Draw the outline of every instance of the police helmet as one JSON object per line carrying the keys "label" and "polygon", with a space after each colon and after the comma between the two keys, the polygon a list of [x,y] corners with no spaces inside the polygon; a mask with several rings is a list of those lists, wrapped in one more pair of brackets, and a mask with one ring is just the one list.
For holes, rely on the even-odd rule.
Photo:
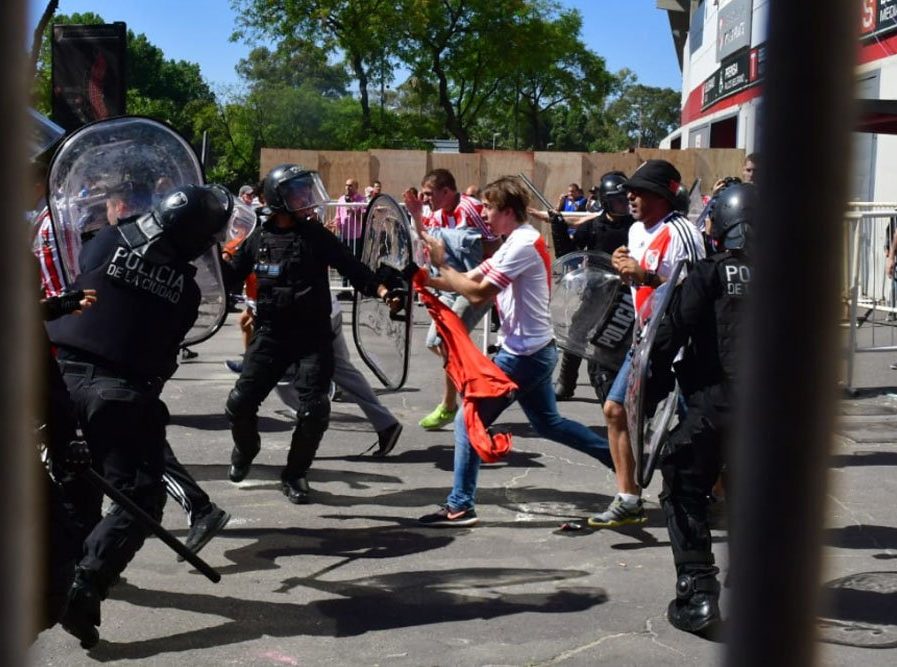
{"label": "police helmet", "polygon": [[752,223],[757,203],[756,187],[751,184],[745,183],[735,183],[718,192],[711,216],[710,236],[716,242],[717,246],[729,250],[742,250],[748,245]]}
{"label": "police helmet", "polygon": [[690,194],[688,190],[684,185],[680,184],[676,192],[675,198],[674,209],[678,212],[684,215],[688,214],[690,207]]}
{"label": "police helmet", "polygon": [[610,171],[601,176],[597,190],[599,200],[603,209],[613,215],[626,215],[628,212],[628,204],[627,193],[622,187],[628,180],[625,174],[620,171]]}
{"label": "police helmet", "polygon": [[329,198],[318,173],[295,164],[283,164],[275,167],[266,175],[263,181],[263,191],[266,205],[274,212],[307,213],[326,202]]}
{"label": "police helmet", "polygon": [[234,208],[234,198],[225,187],[215,184],[202,186],[192,185],[182,186],[170,192],[157,203],[151,211],[139,218],[132,224],[119,225],[119,230],[129,247],[149,260],[159,263],[178,261],[191,261],[197,258],[216,242],[217,238],[222,235]]}

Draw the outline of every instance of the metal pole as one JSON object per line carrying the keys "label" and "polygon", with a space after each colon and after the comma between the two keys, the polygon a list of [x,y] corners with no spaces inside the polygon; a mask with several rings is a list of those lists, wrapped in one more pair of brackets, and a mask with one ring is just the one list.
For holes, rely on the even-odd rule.
{"label": "metal pole", "polygon": [[[839,271],[814,271],[793,254],[812,238],[813,265],[830,268],[838,264],[848,180],[840,156],[849,154],[858,12],[856,3],[819,0],[808,15],[808,5],[790,0],[770,0],[762,151],[766,167],[760,176],[761,203],[757,222],[751,302],[743,336],[746,356],[740,389],[734,472],[732,558],[732,604],[726,660],[730,666],[801,667],[813,664],[828,460],[835,413],[838,345]],[[788,285],[806,284],[799,299],[791,298]],[[807,66],[826,75],[808,77]]]}
{"label": "metal pole", "polygon": [[36,328],[39,324],[32,261],[27,250],[27,226],[21,223],[26,206],[25,195],[32,190],[26,184],[27,170],[23,137],[27,136],[25,120],[27,56],[22,36],[26,34],[25,5],[24,0],[10,0],[0,4],[0,85],[3,91],[0,102],[0,199],[7,207],[10,218],[18,223],[7,225],[0,261],[0,279],[10,292],[4,326],[0,330],[0,347],[7,352],[0,371],[4,388],[0,421],[3,425],[6,445],[0,452],[0,532],[4,536],[0,569],[2,574],[4,622],[0,626],[0,663],[8,665],[25,664],[27,644],[36,625],[35,584],[39,571],[36,547],[42,524],[42,514],[36,504],[36,466],[29,459],[36,455],[30,414],[36,394],[35,378],[38,373],[36,340],[40,340]]}

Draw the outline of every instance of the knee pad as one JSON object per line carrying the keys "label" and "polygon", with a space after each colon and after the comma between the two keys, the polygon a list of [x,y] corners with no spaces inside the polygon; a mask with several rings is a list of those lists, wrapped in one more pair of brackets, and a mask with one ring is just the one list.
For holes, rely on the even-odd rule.
{"label": "knee pad", "polygon": [[296,432],[305,438],[319,440],[326,431],[329,425],[330,405],[329,399],[325,396],[320,396],[300,402],[300,408],[297,412],[297,421]]}
{"label": "knee pad", "polygon": [[257,408],[248,396],[236,387],[229,392],[225,407],[225,412],[231,423],[250,420],[257,414]]}

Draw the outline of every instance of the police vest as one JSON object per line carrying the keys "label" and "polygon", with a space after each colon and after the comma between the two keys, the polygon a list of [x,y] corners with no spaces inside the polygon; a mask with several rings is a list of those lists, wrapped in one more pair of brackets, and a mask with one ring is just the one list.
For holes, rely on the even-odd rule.
{"label": "police vest", "polygon": [[288,230],[262,229],[254,269],[257,280],[256,315],[258,323],[293,328],[300,327],[311,330],[329,332],[330,304],[330,294],[326,259],[320,250],[316,252],[306,235],[300,224]]}
{"label": "police vest", "polygon": [[179,346],[197,317],[201,294],[194,278],[196,270],[191,264],[151,264],[124,245],[116,227],[105,227],[81,249],[81,272],[72,289],[97,289],[97,303],[78,316],[66,316],[46,324],[51,341],[76,355],[79,350],[92,359],[126,375],[144,378],[169,377],[176,369]]}

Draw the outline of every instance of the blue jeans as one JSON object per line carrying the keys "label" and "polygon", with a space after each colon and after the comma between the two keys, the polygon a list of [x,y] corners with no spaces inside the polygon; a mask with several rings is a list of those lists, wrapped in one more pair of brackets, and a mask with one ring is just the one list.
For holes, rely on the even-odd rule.
{"label": "blue jeans", "polygon": [[[490,426],[515,399],[519,402],[530,423],[541,437],[563,444],[596,458],[608,467],[612,467],[608,441],[580,423],[564,418],[558,413],[555,396],[551,381],[559,353],[553,341],[530,356],[516,356],[502,349],[493,360],[519,387],[515,396],[480,401],[479,416],[486,427]],[[454,510],[467,509],[474,505],[478,474],[481,460],[470,444],[464,421],[463,410],[459,410],[454,423],[455,444],[453,488],[447,499],[447,504]]]}

